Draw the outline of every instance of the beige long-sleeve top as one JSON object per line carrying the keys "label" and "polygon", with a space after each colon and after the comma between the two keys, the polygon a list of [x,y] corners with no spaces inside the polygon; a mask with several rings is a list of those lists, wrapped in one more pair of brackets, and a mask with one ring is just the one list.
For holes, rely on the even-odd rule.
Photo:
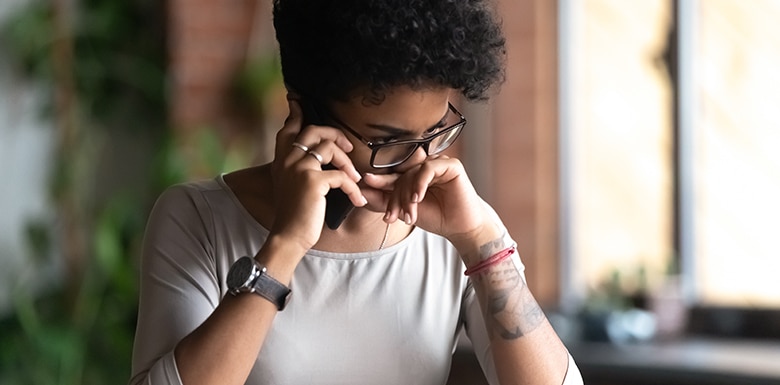
{"label": "beige long-sleeve top", "polygon": [[[488,338],[473,289],[463,273],[464,267],[454,247],[444,238],[416,228],[405,240],[383,250],[357,253],[338,253],[310,250],[297,267],[291,283],[292,298],[287,308],[277,315],[246,384],[445,384],[453,355],[460,329],[464,327],[473,344],[478,359],[490,383],[497,384]],[[220,176],[215,179],[172,186],[158,200],[148,222],[142,258],[139,314],[133,354],[131,384],[181,384],[173,352],[177,343],[202,323],[214,310],[227,292],[226,275],[232,263],[240,257],[255,254],[270,233],[250,216]],[[581,384],[579,371],[571,358],[566,383]]]}

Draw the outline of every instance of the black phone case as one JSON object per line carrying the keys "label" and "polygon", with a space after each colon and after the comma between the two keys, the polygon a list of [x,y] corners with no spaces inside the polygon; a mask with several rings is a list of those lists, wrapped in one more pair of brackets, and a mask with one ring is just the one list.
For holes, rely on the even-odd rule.
{"label": "black phone case", "polygon": [[[326,203],[325,222],[328,227],[333,230],[337,229],[350,213],[354,207],[348,196],[340,189],[330,189],[326,196]],[[304,126],[308,124],[324,124],[324,120],[319,115],[312,105],[303,100],[300,103],[302,108],[304,120]],[[336,167],[330,164],[322,165],[322,170],[332,170]]]}

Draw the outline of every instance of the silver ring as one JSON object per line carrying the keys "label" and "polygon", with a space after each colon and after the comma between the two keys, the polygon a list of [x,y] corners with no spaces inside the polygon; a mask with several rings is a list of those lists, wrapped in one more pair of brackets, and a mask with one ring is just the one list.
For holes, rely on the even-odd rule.
{"label": "silver ring", "polygon": [[293,142],[292,145],[292,146],[297,148],[303,151],[308,153],[309,152],[309,148],[306,146],[302,144],[297,142]]}
{"label": "silver ring", "polygon": [[321,164],[323,164],[324,159],[322,155],[319,153],[313,150],[311,150],[307,151],[307,153],[315,158]]}

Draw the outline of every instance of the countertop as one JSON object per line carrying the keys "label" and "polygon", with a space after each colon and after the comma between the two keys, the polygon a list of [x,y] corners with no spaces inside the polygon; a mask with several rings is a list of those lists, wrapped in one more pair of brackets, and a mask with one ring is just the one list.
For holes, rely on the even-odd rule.
{"label": "countertop", "polygon": [[751,385],[780,384],[780,342],[772,341],[702,338],[685,338],[681,340],[649,342],[618,345],[607,343],[579,342],[567,345],[582,372],[587,384],[591,385],[604,384],[644,384]]}

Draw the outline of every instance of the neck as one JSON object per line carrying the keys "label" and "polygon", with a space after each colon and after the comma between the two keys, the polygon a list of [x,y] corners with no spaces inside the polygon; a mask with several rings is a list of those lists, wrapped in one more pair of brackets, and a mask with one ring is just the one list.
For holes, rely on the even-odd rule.
{"label": "neck", "polygon": [[346,218],[338,229],[335,230],[325,229],[333,232],[344,232],[354,234],[359,234],[362,232],[371,230],[376,226],[380,226],[384,227],[386,223],[382,220],[384,213],[373,212],[365,208],[355,207]]}
{"label": "neck", "polygon": [[338,229],[334,230],[324,227],[320,239],[314,248],[319,250],[339,252],[360,252],[378,250],[387,232],[387,238],[384,244],[385,248],[395,244],[406,236],[411,231],[411,227],[399,221],[389,226],[382,220],[384,213],[373,212],[362,208],[355,208]]}

